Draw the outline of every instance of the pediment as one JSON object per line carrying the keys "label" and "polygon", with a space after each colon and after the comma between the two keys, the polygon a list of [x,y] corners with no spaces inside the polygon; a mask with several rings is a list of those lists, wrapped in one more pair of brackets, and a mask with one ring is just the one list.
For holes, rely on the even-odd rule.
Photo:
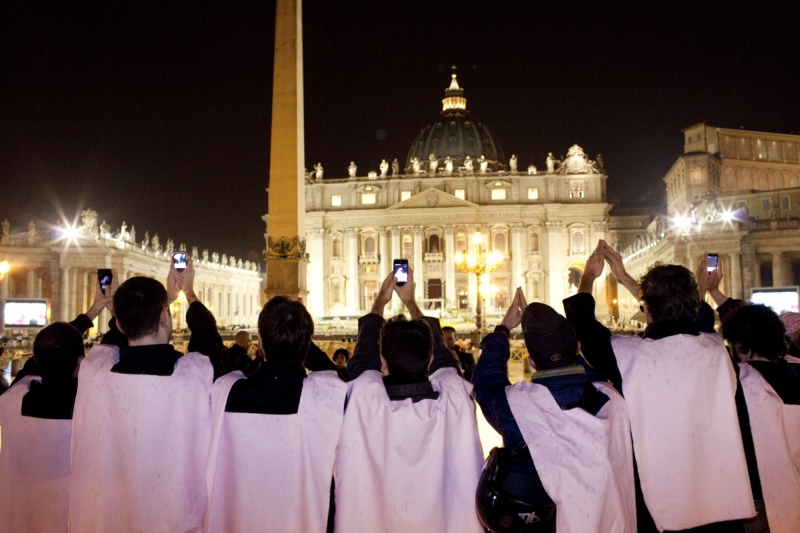
{"label": "pediment", "polygon": [[388,208],[386,210],[413,208],[428,208],[451,207],[468,207],[473,208],[478,207],[478,205],[468,201],[460,199],[450,194],[435,188],[431,187],[411,197]]}

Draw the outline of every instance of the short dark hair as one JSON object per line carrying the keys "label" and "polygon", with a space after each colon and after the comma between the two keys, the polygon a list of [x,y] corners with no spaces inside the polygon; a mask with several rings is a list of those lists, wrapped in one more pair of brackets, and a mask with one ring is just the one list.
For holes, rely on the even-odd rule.
{"label": "short dark hair", "polygon": [[114,310],[116,319],[129,340],[135,340],[158,331],[161,313],[168,305],[168,297],[166,289],[159,281],[143,276],[137,276],[127,280],[120,285],[114,295]]}
{"label": "short dark hair", "polygon": [[259,314],[258,323],[258,330],[262,349],[266,360],[283,362],[292,361],[304,362],[307,355],[314,329],[313,320],[303,304],[297,301],[293,301],[283,296],[276,296],[267,302]]}
{"label": "short dark hair", "polygon": [[442,332],[449,331],[453,332],[453,334],[456,334],[456,331],[454,327],[450,326],[445,326],[441,328]]}
{"label": "short dark hair", "polygon": [[654,323],[669,321],[687,321],[696,322],[701,302],[697,280],[690,270],[681,265],[655,263],[640,281],[641,299],[645,302]]}
{"label": "short dark hair", "polygon": [[333,354],[332,359],[335,360],[337,356],[341,354],[345,357],[345,361],[349,360],[350,355],[348,350],[344,348],[340,348],[336,350],[335,350]]}
{"label": "short dark hair", "polygon": [[76,328],[65,322],[55,322],[43,328],[36,336],[33,345],[33,356],[39,369],[40,375],[45,377],[50,376],[71,376],[77,367],[79,359],[84,355],[84,348],[82,336]]}
{"label": "short dark hair", "polygon": [[787,350],[785,338],[785,327],[776,313],[769,306],[758,304],[741,305],[725,317],[721,327],[722,336],[732,345],[739,345],[736,351],[751,352],[772,361],[785,354]]}
{"label": "short dark hair", "polygon": [[381,335],[381,352],[386,362],[390,374],[397,376],[415,377],[427,375],[433,351],[433,335],[429,324],[423,318],[413,320],[405,320],[389,321],[384,325]]}

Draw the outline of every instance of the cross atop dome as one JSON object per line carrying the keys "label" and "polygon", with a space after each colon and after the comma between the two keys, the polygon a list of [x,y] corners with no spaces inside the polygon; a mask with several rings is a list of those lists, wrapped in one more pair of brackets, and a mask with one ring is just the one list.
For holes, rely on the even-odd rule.
{"label": "cross atop dome", "polygon": [[464,90],[459,85],[457,81],[456,66],[454,65],[450,68],[453,70],[451,84],[445,91],[445,97],[443,100],[443,112],[452,109],[466,109],[466,99],[464,96]]}

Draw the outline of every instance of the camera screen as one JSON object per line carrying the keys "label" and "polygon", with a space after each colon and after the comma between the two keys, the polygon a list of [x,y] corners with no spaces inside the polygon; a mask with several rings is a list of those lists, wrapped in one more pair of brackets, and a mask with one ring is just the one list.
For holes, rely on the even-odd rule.
{"label": "camera screen", "polygon": [[177,252],[173,254],[173,262],[175,267],[179,272],[185,270],[187,265],[185,252]]}
{"label": "camera screen", "polygon": [[397,279],[398,283],[404,283],[408,281],[408,265],[406,264],[399,263],[394,265],[395,275]]}
{"label": "camera screen", "polygon": [[710,272],[716,269],[718,265],[718,255],[715,255],[709,254],[708,259],[707,268],[708,272]]}

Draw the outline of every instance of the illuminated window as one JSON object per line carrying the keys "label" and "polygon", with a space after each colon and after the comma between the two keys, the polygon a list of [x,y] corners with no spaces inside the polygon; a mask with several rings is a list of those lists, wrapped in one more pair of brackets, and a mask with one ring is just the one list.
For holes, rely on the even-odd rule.
{"label": "illuminated window", "polygon": [[584,253],[584,234],[580,231],[578,231],[573,234],[572,242],[573,244],[573,253]]}
{"label": "illuminated window", "polygon": [[402,244],[402,248],[403,258],[407,259],[412,257],[413,253],[413,243],[411,235],[405,234],[407,235],[403,235]]}
{"label": "illuminated window", "polygon": [[492,189],[491,194],[491,199],[494,200],[505,200],[506,198],[506,190],[504,189]]}
{"label": "illuminated window", "polygon": [[374,273],[375,271],[375,267],[373,266],[365,266],[364,268],[364,272],[367,273]]}
{"label": "illuminated window", "polygon": [[361,196],[361,201],[362,205],[372,205],[376,203],[376,194],[374,193],[362,193]]}
{"label": "illuminated window", "polygon": [[411,196],[411,191],[401,191],[400,196],[400,200],[403,201],[408,200]]}
{"label": "illuminated window", "polygon": [[370,236],[365,239],[364,244],[364,255],[369,256],[376,256],[376,243],[374,237]]}
{"label": "illuminated window", "polygon": [[465,200],[465,189],[455,189],[454,192],[454,196],[459,199],[464,200]]}
{"label": "illuminated window", "polygon": [[538,188],[528,188],[528,199],[531,200],[537,200],[539,197]]}
{"label": "illuminated window", "polygon": [[340,195],[332,195],[331,200],[331,205],[337,207],[342,205],[342,196]]}
{"label": "illuminated window", "polygon": [[762,212],[769,212],[771,208],[771,200],[769,199],[762,199]]}
{"label": "illuminated window", "polygon": [[783,196],[785,197],[781,197],[781,209],[784,211],[789,211],[790,209],[790,197],[789,197]]}

